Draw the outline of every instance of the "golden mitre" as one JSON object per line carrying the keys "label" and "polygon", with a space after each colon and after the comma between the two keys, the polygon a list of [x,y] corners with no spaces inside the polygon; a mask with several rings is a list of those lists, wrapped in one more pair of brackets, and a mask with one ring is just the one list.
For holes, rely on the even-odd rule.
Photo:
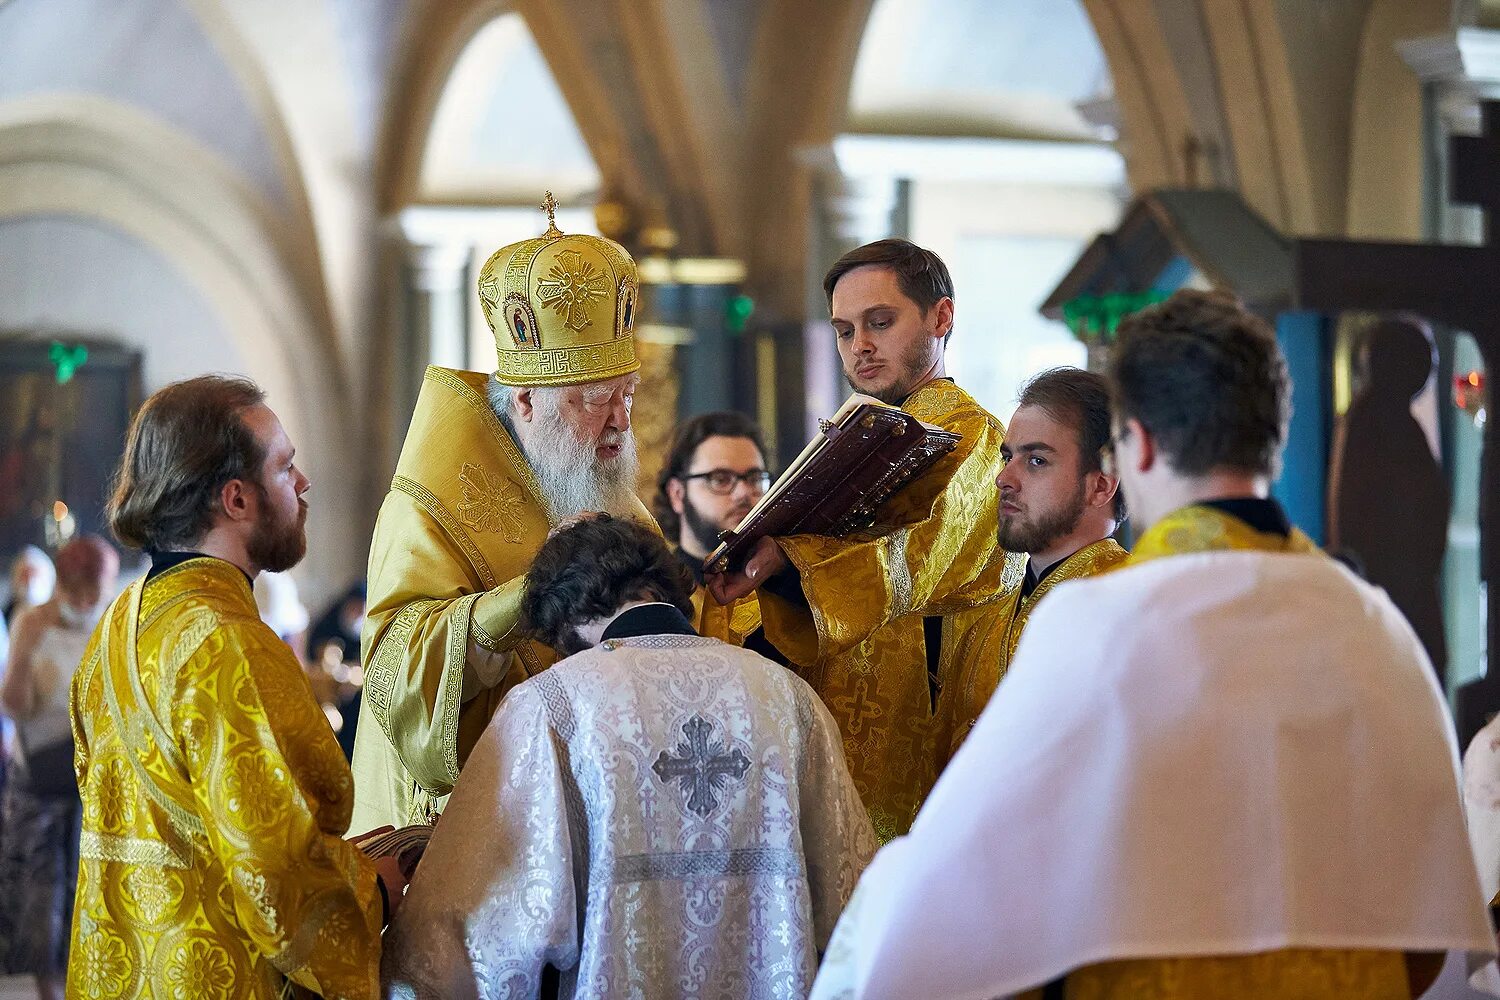
{"label": "golden mitre", "polygon": [[516,386],[565,385],[606,379],[639,369],[632,335],[639,289],[636,265],[627,251],[611,240],[584,234],[563,234],[555,224],[556,202],[549,190],[542,205],[550,224],[542,236],[503,247],[491,256],[480,271],[478,290],[485,316],[495,338],[498,360],[496,376],[501,383]]}

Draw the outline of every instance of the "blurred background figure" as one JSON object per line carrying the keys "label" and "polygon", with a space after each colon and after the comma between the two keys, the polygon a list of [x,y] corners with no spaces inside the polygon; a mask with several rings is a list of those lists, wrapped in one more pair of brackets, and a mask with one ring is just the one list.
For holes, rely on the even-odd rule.
{"label": "blurred background figure", "polygon": [[309,633],[307,648],[309,673],[313,688],[347,756],[352,759],[354,734],[359,712],[363,675],[361,663],[360,636],[366,614],[366,584],[362,579],[351,585],[345,592],[316,622]]}
{"label": "blurred background figure", "polygon": [[253,586],[256,604],[262,620],[302,658],[310,619],[306,606],[302,603],[296,582],[288,573],[264,571],[258,575]]}
{"label": "blurred background figure", "polygon": [[4,684],[0,688],[0,709],[16,723],[12,771],[0,807],[0,973],[34,975],[39,998],[59,997],[77,876],[80,805],[75,781],[69,703],[70,684],[96,624],[113,589],[120,558],[111,545],[98,535],[83,535],[65,544],[57,553],[55,589],[49,600],[21,612],[15,619]]}
{"label": "blurred background figure", "polygon": [[52,596],[57,576],[53,562],[43,550],[34,545],[27,545],[20,550],[11,564],[10,575],[10,590],[2,613],[7,626],[13,626],[18,615],[28,608],[40,605],[48,601]]}

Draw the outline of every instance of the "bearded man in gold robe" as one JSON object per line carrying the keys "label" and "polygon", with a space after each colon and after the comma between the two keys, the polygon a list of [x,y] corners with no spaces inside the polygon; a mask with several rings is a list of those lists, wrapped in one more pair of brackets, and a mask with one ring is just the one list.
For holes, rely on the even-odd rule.
{"label": "bearded man in gold robe", "polygon": [[151,570],[110,606],[91,640],[71,689],[75,763],[83,808],[79,874],[66,993],[77,998],[228,997],[264,1000],[288,995],[289,984],[325,997],[374,999],[378,994],[382,911],[399,904],[405,883],[392,859],[372,863],[345,839],[353,805],[349,767],[294,653],[258,616],[251,581],[259,572],[289,570],[304,554],[307,479],[293,462],[293,446],[257,387],[245,380],[206,376],[168,386],[146,402],[132,426],[109,516],[118,538],[151,554]]}
{"label": "bearded man in gold robe", "polygon": [[728,606],[722,606],[710,596],[704,584],[706,556],[718,545],[721,533],[734,529],[765,493],[771,482],[760,428],[748,416],[734,411],[715,411],[696,416],[678,425],[658,478],[652,511],[680,560],[694,577],[694,627],[699,633],[741,645],[749,643],[764,655],[774,650],[762,641],[758,603],[753,593]]}
{"label": "bearded man in gold robe", "polygon": [[370,552],[367,617],[361,641],[366,668],[364,709],[355,740],[356,826],[399,825],[434,817],[451,789],[464,761],[507,691],[558,659],[552,649],[527,639],[518,627],[522,583],[531,561],[554,525],[587,511],[601,511],[655,524],[633,491],[638,469],[630,419],[639,366],[632,337],[638,289],[636,266],[624,248],[604,238],[562,234],[553,223],[542,237],[501,248],[479,274],[479,296],[497,345],[497,370],[491,375],[429,367],[390,489],[379,514]]}
{"label": "bearded man in gold robe", "polygon": [[954,320],[953,286],[947,267],[936,254],[900,239],[887,239],[853,250],[835,262],[824,281],[843,369],[852,387],[962,437],[956,448],[878,509],[873,530],[844,538],[809,535],[762,539],[740,570],[710,576],[710,591],[723,604],[758,589],[766,638],[800,669],[839,721],[852,774],[882,840],[906,830],[937,773],[934,719],[943,617],[998,595],[1005,560],[993,534],[998,505],[994,482],[1001,466],[1002,424],[945,375],[944,351]]}
{"label": "bearded man in gold robe", "polygon": [[1103,452],[1111,445],[1108,385],[1101,375],[1074,368],[1056,368],[1037,375],[1022,390],[1001,451],[1005,464],[995,482],[1001,504],[996,539],[1009,554],[1004,589],[999,598],[950,617],[944,621],[939,718],[939,750],[943,763],[955,753],[1004,676],[1033,608],[1057,584],[1102,573],[1126,560],[1127,552],[1111,537],[1126,513],[1117,477],[1103,467]]}

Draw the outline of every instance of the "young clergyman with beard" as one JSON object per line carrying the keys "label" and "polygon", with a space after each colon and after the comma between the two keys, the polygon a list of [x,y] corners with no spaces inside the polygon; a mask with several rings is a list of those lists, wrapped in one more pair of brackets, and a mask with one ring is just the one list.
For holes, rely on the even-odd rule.
{"label": "young clergyman with beard", "polygon": [[881,837],[888,838],[907,829],[937,772],[937,751],[933,729],[943,616],[998,595],[1005,560],[993,534],[999,499],[993,485],[1000,468],[1003,425],[946,375],[945,346],[954,329],[954,287],[947,267],[936,254],[902,239],[885,239],[851,251],[836,261],[824,279],[831,324],[846,377],[853,388],[961,436],[958,446],[878,508],[873,529],[843,538],[809,535],[762,539],[742,569],[709,577],[710,592],[724,604],[758,589],[766,639],[802,671],[840,722],[853,775]]}
{"label": "young clergyman with beard", "polygon": [[877,855],[845,912],[812,994],[814,999],[1053,997],[1149,1000],[1408,1000],[1428,989],[1447,950],[1464,953],[1472,970],[1495,955],[1495,943],[1464,825],[1451,720],[1422,645],[1390,599],[1317,551],[1268,496],[1286,434],[1291,389],[1284,360],[1269,325],[1223,294],[1185,291],[1120,323],[1109,360],[1114,460],[1140,536],[1125,565],[1101,576],[1060,585],[1033,615],[1010,671],[905,837]]}
{"label": "young clergyman with beard", "polygon": [[258,388],[244,380],[207,376],[165,387],[145,403],[132,426],[109,515],[118,538],[151,554],[151,571],[111,605],[95,633],[72,685],[72,718],[83,815],[80,865],[67,986],[67,996],[126,998],[161,996],[283,997],[288,981],[324,997],[374,998],[377,994],[383,899],[397,905],[404,885],[393,861],[373,863],[344,841],[352,806],[351,773],[293,652],[258,618],[251,583],[262,570],[286,571],[304,555],[307,479],[294,463],[292,445]]}
{"label": "young clergyman with beard", "polygon": [[720,533],[736,527],[766,491],[770,482],[760,430],[752,420],[740,413],[724,411],[698,415],[680,425],[659,477],[652,511],[667,538],[676,541],[675,550],[695,580],[693,600],[696,631],[740,644],[760,626],[759,605],[753,593],[724,608],[704,589],[704,559],[718,545]]}
{"label": "young clergyman with beard", "polygon": [[1000,500],[997,541],[1010,555],[1004,593],[997,599],[945,620],[938,746],[944,762],[958,749],[1004,676],[1033,608],[1057,584],[1102,573],[1126,560],[1126,551],[1111,537],[1124,516],[1124,499],[1115,476],[1103,468],[1103,454],[1110,444],[1109,394],[1103,376],[1074,368],[1054,368],[1035,377],[1023,388],[1001,452],[1006,464],[995,481]]}
{"label": "young clergyman with beard", "polygon": [[457,777],[461,766],[506,691],[556,660],[554,651],[523,636],[517,627],[523,576],[552,526],[586,511],[603,511],[654,523],[633,492],[637,470],[631,414],[639,366],[632,337],[637,295],[636,267],[627,253],[611,241],[584,235],[564,235],[552,224],[543,236],[497,250],[480,272],[479,297],[497,344],[497,368],[493,376],[429,367],[394,477],[377,522],[369,560],[367,616],[363,633],[364,703],[355,739],[356,827],[400,825],[434,816]]}

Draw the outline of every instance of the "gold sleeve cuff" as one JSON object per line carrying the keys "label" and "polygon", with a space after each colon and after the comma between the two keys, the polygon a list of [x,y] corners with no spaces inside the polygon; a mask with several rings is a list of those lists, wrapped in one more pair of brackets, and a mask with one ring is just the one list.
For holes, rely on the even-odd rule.
{"label": "gold sleeve cuff", "polygon": [[491,652],[503,651],[512,647],[523,637],[518,634],[524,577],[517,577],[487,592],[476,601],[470,623],[470,634],[477,644]]}

